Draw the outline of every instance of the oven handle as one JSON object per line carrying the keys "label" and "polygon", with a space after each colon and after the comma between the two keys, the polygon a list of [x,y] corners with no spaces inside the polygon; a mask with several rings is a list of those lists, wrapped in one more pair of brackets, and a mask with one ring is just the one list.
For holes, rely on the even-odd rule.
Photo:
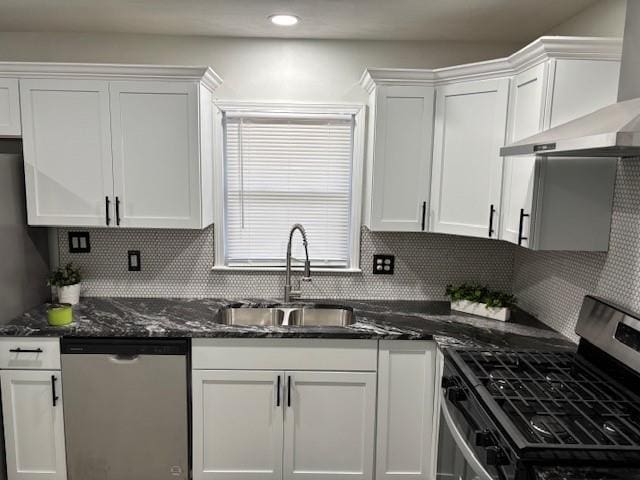
{"label": "oven handle", "polygon": [[446,398],[442,398],[441,407],[444,419],[455,442],[468,464],[476,475],[478,480],[495,480],[493,476],[488,472],[476,456],[472,448],[469,446],[464,437],[456,425],[448,407]]}

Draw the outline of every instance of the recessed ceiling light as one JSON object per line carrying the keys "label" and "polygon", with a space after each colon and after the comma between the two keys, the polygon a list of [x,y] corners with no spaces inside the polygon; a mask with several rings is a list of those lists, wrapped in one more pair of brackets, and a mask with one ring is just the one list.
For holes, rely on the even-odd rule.
{"label": "recessed ceiling light", "polygon": [[270,21],[274,24],[280,26],[291,26],[295,25],[299,22],[299,18],[296,16],[288,14],[274,14],[269,17]]}

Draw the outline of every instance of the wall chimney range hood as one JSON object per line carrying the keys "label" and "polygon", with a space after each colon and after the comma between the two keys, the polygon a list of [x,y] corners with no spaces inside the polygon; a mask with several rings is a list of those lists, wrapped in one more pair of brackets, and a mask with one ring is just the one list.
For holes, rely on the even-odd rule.
{"label": "wall chimney range hood", "polygon": [[627,7],[620,79],[618,97],[618,103],[605,107],[585,116],[534,135],[499,149],[501,156],[534,155],[551,157],[556,156],[569,157],[640,157],[640,0],[627,0]]}

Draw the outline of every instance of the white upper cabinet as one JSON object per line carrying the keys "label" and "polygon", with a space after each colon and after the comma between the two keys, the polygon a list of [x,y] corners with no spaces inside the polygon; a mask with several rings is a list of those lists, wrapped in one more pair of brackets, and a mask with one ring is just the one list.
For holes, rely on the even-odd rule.
{"label": "white upper cabinet", "polygon": [[550,75],[544,127],[551,128],[590,113],[600,108],[616,103],[617,97],[620,68],[620,60],[603,59],[554,59],[549,62]]}
{"label": "white upper cabinet", "polygon": [[0,78],[0,138],[5,137],[13,137],[21,135],[21,127],[19,93],[19,83],[17,79],[9,78]]}
{"label": "white upper cabinet", "polygon": [[[201,162],[212,160],[200,157],[199,144],[198,85],[193,82],[121,82],[110,82],[110,96],[112,127],[113,165],[115,202],[118,209],[115,222],[124,227],[199,228],[205,226],[201,214]],[[213,108],[210,104],[207,111],[202,113],[210,116]]]}
{"label": "white upper cabinet", "polygon": [[430,86],[392,86],[382,85],[372,88],[370,104],[370,148],[367,160],[365,206],[365,224],[373,231],[425,231],[429,207],[429,199],[431,164],[434,88]]}
{"label": "white upper cabinet", "polygon": [[438,87],[436,93],[435,125],[431,201],[432,216],[430,231],[481,237],[495,236],[501,192],[502,160],[498,151],[505,141],[509,79],[500,78],[477,81],[469,81]]}
{"label": "white upper cabinet", "polygon": [[[65,69],[65,75],[84,75],[92,79],[48,78],[39,69],[40,77],[20,80],[28,219],[29,225],[161,228],[204,228],[213,222],[213,198],[214,108],[212,92],[221,80],[209,69],[184,67],[143,67],[78,65]],[[51,69],[62,68],[52,64]]]}
{"label": "white upper cabinet", "polygon": [[28,221],[32,225],[105,226],[112,222],[114,212],[110,207],[113,186],[108,82],[100,80],[31,79],[20,81],[22,116],[24,121],[23,144]]}
{"label": "white upper cabinet", "polygon": [[[525,138],[538,132],[543,128],[545,98],[547,83],[548,64],[544,62],[513,77],[510,92],[508,142],[512,142]],[[500,238],[517,244],[519,238],[528,236],[528,221],[526,226],[527,232],[521,231],[525,226],[521,221],[521,211],[530,211],[533,199],[533,181],[534,175],[535,157],[505,158],[503,173],[503,189],[500,228]]]}
{"label": "white upper cabinet", "polygon": [[[500,227],[500,238],[532,249],[548,250],[607,251],[616,167],[616,159],[546,159],[529,156],[504,158],[503,192]],[[517,141],[539,132],[574,119],[616,102],[619,62],[605,58],[598,60],[572,59],[554,59],[541,63],[514,76],[509,103],[509,142]]]}

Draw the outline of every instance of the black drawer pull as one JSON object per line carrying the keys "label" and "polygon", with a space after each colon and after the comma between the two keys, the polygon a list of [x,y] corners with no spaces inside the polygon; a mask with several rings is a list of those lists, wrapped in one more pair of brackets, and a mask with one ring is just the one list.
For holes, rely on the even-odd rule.
{"label": "black drawer pull", "polygon": [[291,388],[292,380],[291,376],[288,376],[287,394],[288,398],[287,403],[288,403],[288,407],[291,407]]}
{"label": "black drawer pull", "polygon": [[281,377],[279,374],[277,377],[277,399],[276,406],[279,407],[281,403]]}
{"label": "black drawer pull", "polygon": [[109,226],[111,221],[110,216],[110,201],[108,196],[105,197],[106,212],[106,216],[105,221],[106,219],[106,225]]}
{"label": "black drawer pull", "polygon": [[426,202],[425,200],[422,204],[422,209],[421,226],[421,230],[424,231],[425,230],[426,216]]}
{"label": "black drawer pull", "polygon": [[524,214],[524,209],[520,209],[519,229],[518,232],[518,243],[519,247],[521,245],[523,240],[528,240],[528,237],[523,236],[524,220],[525,217],[529,217],[529,214]]}
{"label": "black drawer pull", "polygon": [[43,351],[41,348],[31,349],[24,349],[17,347],[19,348],[11,349],[8,351],[11,353],[43,353]]}
{"label": "black drawer pull", "polygon": [[495,211],[494,205],[492,203],[490,206],[489,225],[489,229],[488,236],[491,238],[494,232],[493,225],[493,219]]}
{"label": "black drawer pull", "polygon": [[119,226],[120,226],[120,201],[118,196],[117,195],[115,201],[116,221],[116,225]]}
{"label": "black drawer pull", "polygon": [[59,397],[56,392],[56,383],[57,379],[55,375],[51,375],[52,398],[52,403],[53,407],[56,407]]}

